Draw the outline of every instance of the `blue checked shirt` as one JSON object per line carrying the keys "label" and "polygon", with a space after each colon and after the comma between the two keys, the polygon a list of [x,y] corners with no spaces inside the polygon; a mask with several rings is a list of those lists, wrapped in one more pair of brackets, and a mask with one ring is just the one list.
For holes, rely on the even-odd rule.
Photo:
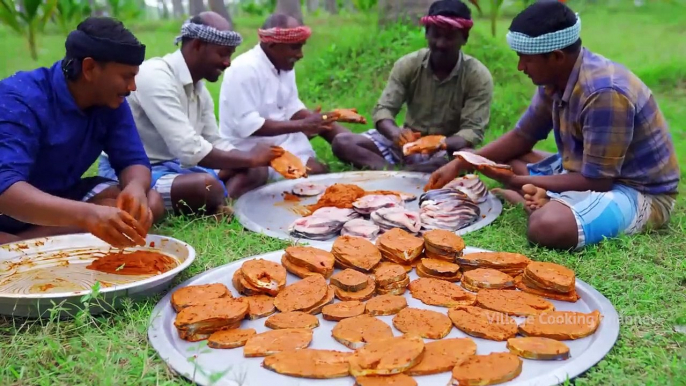
{"label": "blue checked shirt", "polygon": [[570,172],[578,172],[588,178],[612,178],[617,182],[630,186],[643,193],[652,194],[677,194],[680,172],[668,125],[649,88],[635,75],[623,66],[583,48],[562,95],[546,87],[538,88],[529,107],[516,125],[515,130],[526,138],[537,141],[544,140],[553,131],[564,169]]}

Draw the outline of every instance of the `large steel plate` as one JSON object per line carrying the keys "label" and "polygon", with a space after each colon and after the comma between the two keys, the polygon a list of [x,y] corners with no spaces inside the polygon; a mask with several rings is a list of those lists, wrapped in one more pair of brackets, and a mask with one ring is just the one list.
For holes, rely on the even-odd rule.
{"label": "large steel plate", "polygon": [[[160,356],[175,372],[200,385],[252,386],[351,386],[354,382],[351,377],[324,380],[296,378],[278,374],[261,367],[263,358],[244,358],[242,348],[226,350],[208,348],[205,342],[188,342],[180,339],[173,324],[176,314],[170,303],[171,295],[174,290],[190,285],[224,283],[235,296],[240,296],[231,283],[232,274],[247,260],[243,259],[203,273],[181,284],[168,293],[157,305],[152,312],[148,336],[151,343]],[[582,298],[575,303],[550,300],[558,310],[577,311],[587,313],[597,309],[604,316],[596,333],[586,338],[564,342],[570,347],[572,357],[563,361],[539,361],[523,359],[523,372],[515,379],[501,385],[520,386],[542,386],[555,385],[577,376],[592,367],[606,355],[618,339],[619,327],[618,314],[608,299],[589,285],[576,279],[576,291]],[[310,348],[352,351],[331,338],[331,331],[337,322],[325,321],[319,314],[320,326],[314,329],[313,339]],[[471,337],[477,344],[477,354],[508,351],[505,343]],[[450,372],[440,374],[414,377],[420,386],[446,386],[451,378]],[[411,297],[408,289],[405,294],[409,307],[428,309],[446,313],[448,309],[426,305]],[[254,320],[244,320],[240,328],[254,328],[258,333],[270,330],[264,326],[266,318]],[[284,251],[282,250],[248,258],[262,258],[279,263]],[[469,337],[454,326],[447,338]],[[378,317],[391,326],[395,335],[402,334],[392,326],[392,316]],[[287,281],[290,284],[300,279],[289,273]],[[467,247],[464,253],[472,253],[484,250]],[[412,281],[417,278],[414,269],[410,275]],[[516,317],[519,324],[525,319]]]}
{"label": "large steel plate", "polygon": [[170,237],[157,235],[147,235],[147,247],[130,248],[124,251],[148,250],[162,253],[176,259],[179,263],[175,268],[159,275],[118,275],[85,269],[90,262],[114,249],[110,245],[90,234],[75,234],[27,240],[0,245],[0,314],[18,317],[45,317],[58,310],[61,317],[71,317],[84,308],[82,296],[92,293],[93,286],[99,283],[99,294],[88,308],[91,315],[118,308],[123,299],[147,297],[167,289],[175,277],[195,260],[195,250],[188,244]]}
{"label": "large steel plate", "polygon": [[[305,205],[317,203],[317,197],[306,197],[297,202],[288,201],[284,200],[283,192],[291,192],[294,185],[300,182],[306,181],[329,186],[335,183],[355,184],[368,191],[377,190],[394,190],[416,195],[417,200],[404,204],[408,209],[419,212],[418,200],[419,196],[424,193],[423,189],[427,182],[430,175],[422,173],[395,171],[360,171],[318,175],[312,176],[306,179],[284,180],[263,186],[245,194],[238,199],[234,206],[235,214],[239,222],[246,228],[254,232],[285,240],[296,241],[288,232],[288,227],[297,219],[303,216],[299,213]],[[502,204],[499,199],[489,193],[487,200],[479,205],[482,217],[476,222],[454,233],[463,235],[480,229],[492,223],[500,214],[502,210]],[[335,237],[325,241],[320,241],[305,239],[297,241],[321,247],[328,247],[335,241]]]}

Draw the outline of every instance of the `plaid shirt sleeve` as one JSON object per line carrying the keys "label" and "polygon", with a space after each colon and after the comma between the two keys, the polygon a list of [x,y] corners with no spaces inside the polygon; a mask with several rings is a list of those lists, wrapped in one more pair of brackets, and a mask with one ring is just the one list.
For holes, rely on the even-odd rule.
{"label": "plaid shirt sleeve", "polygon": [[633,138],[634,132],[635,107],[626,96],[614,90],[608,89],[599,92],[589,97],[581,113],[581,120],[583,139],[583,159],[581,171],[582,175],[589,178],[616,178],[620,175],[627,150]]}
{"label": "plaid shirt sleeve", "polygon": [[545,140],[550,132],[553,128],[552,113],[552,98],[546,94],[544,87],[538,87],[529,106],[515,126],[515,131],[526,138],[536,142]]}

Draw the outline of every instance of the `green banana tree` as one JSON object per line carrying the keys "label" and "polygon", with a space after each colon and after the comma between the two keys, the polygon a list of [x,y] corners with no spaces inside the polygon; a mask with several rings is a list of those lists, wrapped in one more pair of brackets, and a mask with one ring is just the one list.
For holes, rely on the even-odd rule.
{"label": "green banana tree", "polygon": [[497,20],[500,13],[500,10],[503,4],[503,0],[491,0],[490,18],[491,20],[491,28],[492,36],[495,37],[497,32]]}
{"label": "green banana tree", "polygon": [[55,15],[55,19],[61,30],[66,34],[73,30],[76,24],[91,14],[92,10],[88,1],[89,0],[58,0]]}
{"label": "green banana tree", "polygon": [[0,0],[0,21],[27,39],[31,56],[34,61],[38,59],[36,44],[36,38],[38,34],[43,32],[45,27],[52,16],[56,8],[58,0],[23,0],[23,7],[21,12],[14,0]]}

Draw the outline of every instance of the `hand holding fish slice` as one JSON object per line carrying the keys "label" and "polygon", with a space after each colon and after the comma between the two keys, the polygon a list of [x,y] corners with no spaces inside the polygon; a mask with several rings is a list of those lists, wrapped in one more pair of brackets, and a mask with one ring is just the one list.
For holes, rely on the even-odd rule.
{"label": "hand holding fish slice", "polygon": [[426,154],[426,155],[435,153],[441,150],[445,150],[447,147],[446,142],[445,144],[446,137],[442,135],[429,135],[420,138],[416,141],[407,143],[403,145],[403,155],[408,156],[414,154]]}
{"label": "hand holding fish slice", "polygon": [[307,178],[307,169],[300,159],[293,154],[277,146],[276,149],[280,149],[284,153],[279,157],[273,159],[270,164],[274,170],[288,179],[295,179],[303,177]]}
{"label": "hand holding fish slice", "polygon": [[402,148],[408,143],[418,141],[421,137],[421,133],[416,132],[409,128],[405,128],[401,130],[400,134],[396,140],[397,145]]}

